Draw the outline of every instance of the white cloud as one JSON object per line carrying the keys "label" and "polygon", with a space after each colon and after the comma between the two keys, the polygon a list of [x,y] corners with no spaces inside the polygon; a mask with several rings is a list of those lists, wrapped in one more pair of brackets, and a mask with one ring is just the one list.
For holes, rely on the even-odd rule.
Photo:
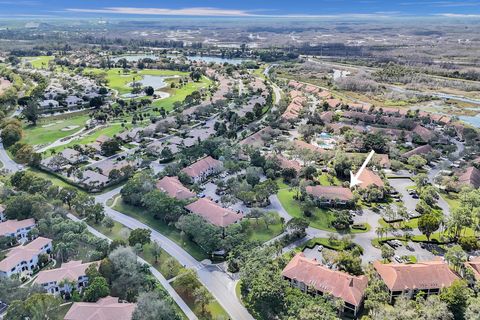
{"label": "white cloud", "polygon": [[155,8],[146,8],[124,7],[107,7],[100,9],[69,8],[68,7],[67,11],[75,12],[94,13],[122,14],[141,15],[162,15],[185,16],[254,16],[256,15],[248,11],[240,10],[225,9],[206,7],[197,7],[177,9]]}
{"label": "white cloud", "polygon": [[434,14],[437,16],[447,17],[454,18],[480,18],[480,14],[466,14],[448,13],[442,13],[440,14]]}

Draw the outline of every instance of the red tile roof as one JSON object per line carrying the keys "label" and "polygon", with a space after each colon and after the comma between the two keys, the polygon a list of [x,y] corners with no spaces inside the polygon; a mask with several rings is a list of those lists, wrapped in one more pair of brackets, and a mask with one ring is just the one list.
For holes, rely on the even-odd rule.
{"label": "red tile roof", "polygon": [[320,198],[324,198],[330,200],[334,200],[349,201],[353,200],[353,194],[350,189],[338,186],[306,186],[306,192],[311,195]]}
{"label": "red tile roof", "polygon": [[60,268],[48,270],[40,271],[37,278],[35,279],[34,283],[41,284],[52,282],[57,282],[57,284],[63,280],[78,281],[79,278],[86,275],[86,270],[89,266],[96,263],[98,268],[98,262],[82,263],[82,261],[71,261],[67,263],[62,263]]}
{"label": "red tile roof", "polygon": [[413,128],[413,133],[415,133],[426,142],[427,142],[434,138],[435,137],[435,133],[432,131],[420,125],[416,125],[414,129]]}
{"label": "red tile roof", "polygon": [[366,276],[353,276],[343,272],[331,270],[321,265],[318,261],[308,258],[302,253],[298,253],[288,264],[282,271],[282,276],[302,282],[308,286],[312,286],[317,290],[321,292],[328,293],[349,303],[356,306],[361,305],[364,296],[364,292],[367,286],[368,280]]}
{"label": "red tile roof", "polygon": [[63,320],[131,320],[136,304],[132,303],[118,303],[119,298],[109,296],[99,300],[95,303],[79,302],[75,302],[65,316]]}
{"label": "red tile roof", "polygon": [[28,219],[20,220],[8,220],[4,222],[0,223],[0,236],[3,236],[9,234],[16,233],[18,229],[20,229],[30,227],[35,225],[35,220],[32,218]]}
{"label": "red tile roof", "polygon": [[465,172],[459,177],[459,183],[462,184],[471,186],[475,188],[479,188],[480,186],[480,170],[472,166],[472,167],[467,168]]}
{"label": "red tile roof", "polygon": [[278,161],[281,168],[292,168],[296,170],[298,174],[303,166],[297,161],[295,160],[290,160],[280,155],[276,155],[272,157]]}
{"label": "red tile roof", "polygon": [[212,156],[208,156],[202,159],[201,159],[187,167],[181,170],[189,176],[193,178],[199,176],[210,169],[215,168],[219,168],[222,166],[222,162],[211,157]]}
{"label": "red tile roof", "polygon": [[213,224],[221,227],[225,227],[238,221],[242,219],[242,215],[237,213],[230,209],[224,208],[220,206],[214,202],[206,198],[202,198],[184,207],[189,211],[193,213],[201,216],[209,222]]}
{"label": "red tile roof", "polygon": [[367,168],[365,168],[361,173],[359,177],[357,178],[362,182],[358,185],[362,188],[366,188],[371,185],[375,185],[379,187],[383,187],[384,183],[382,179],[376,174],[374,172]]}
{"label": "red tile roof", "polygon": [[406,158],[408,158],[414,155],[422,155],[430,153],[433,150],[431,146],[429,145],[424,145],[416,148],[403,154],[402,156]]}
{"label": "red tile roof", "polygon": [[196,195],[183,185],[178,179],[178,177],[170,177],[166,176],[156,183],[157,189],[167,194],[171,197],[174,197],[181,200],[191,198]]}
{"label": "red tile roof", "polygon": [[473,259],[473,260],[465,262],[465,266],[470,269],[473,273],[476,280],[479,281],[480,281],[480,257],[477,257]]}
{"label": "red tile roof", "polygon": [[47,244],[52,242],[52,240],[47,238],[39,237],[34,240],[26,245],[22,246],[17,246],[12,249],[6,254],[6,258],[0,261],[0,270],[5,271],[5,272],[9,271],[19,263],[23,261],[30,261],[33,257],[38,255],[42,252],[42,248]]}
{"label": "red tile roof", "polygon": [[413,264],[383,264],[379,261],[375,261],[373,265],[376,270],[387,286],[392,291],[402,291],[412,289],[435,289],[449,287],[454,280],[458,279],[457,275],[449,269],[448,265],[444,261],[438,260],[434,260]]}
{"label": "red tile roof", "polygon": [[316,152],[320,153],[324,153],[328,152],[328,150],[318,147],[301,140],[294,140],[293,142],[295,147],[301,149],[307,149]]}

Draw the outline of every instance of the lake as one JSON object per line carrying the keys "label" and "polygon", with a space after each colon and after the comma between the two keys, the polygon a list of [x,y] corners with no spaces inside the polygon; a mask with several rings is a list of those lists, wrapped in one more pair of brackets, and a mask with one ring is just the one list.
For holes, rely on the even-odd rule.
{"label": "lake", "polygon": [[137,82],[141,84],[141,86],[145,87],[150,86],[154,88],[154,89],[158,89],[166,87],[168,84],[165,79],[175,78],[179,76],[160,76],[148,75],[144,75],[142,79],[138,81]]}
{"label": "lake", "polygon": [[480,114],[478,114],[474,116],[459,116],[459,119],[468,124],[477,128],[480,128]]}
{"label": "lake", "polygon": [[112,61],[116,62],[122,59],[126,59],[129,62],[133,62],[148,58],[155,60],[159,57],[153,54],[131,54],[133,55],[128,55],[114,56],[110,58]]}
{"label": "lake", "polygon": [[214,63],[220,63],[218,64],[228,63],[234,65],[238,65],[245,61],[248,61],[248,59],[234,58],[224,58],[212,56],[200,56],[196,55],[198,56],[186,56],[187,59],[191,61],[203,61],[207,63],[213,62]]}

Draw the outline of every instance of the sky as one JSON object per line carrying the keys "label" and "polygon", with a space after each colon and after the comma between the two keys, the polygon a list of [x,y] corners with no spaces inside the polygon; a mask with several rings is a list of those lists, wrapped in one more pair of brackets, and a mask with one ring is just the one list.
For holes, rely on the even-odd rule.
{"label": "sky", "polygon": [[168,0],[76,0],[0,0],[0,18],[90,18],[94,17],[115,18],[150,17],[160,16],[189,17],[207,17],[211,16],[228,17],[328,17],[339,18],[343,17],[376,18],[424,16],[433,17],[480,18],[480,1],[468,0]]}

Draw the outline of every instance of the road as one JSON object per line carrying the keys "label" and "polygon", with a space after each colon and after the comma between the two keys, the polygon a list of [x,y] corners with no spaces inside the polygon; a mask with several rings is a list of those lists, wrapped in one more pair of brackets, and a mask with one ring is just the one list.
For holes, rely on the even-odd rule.
{"label": "road", "polygon": [[198,261],[182,248],[174,242],[160,233],[139,221],[113,209],[106,205],[107,200],[120,193],[121,187],[115,189],[95,197],[97,203],[103,204],[105,208],[105,213],[113,219],[131,229],[141,228],[151,230],[151,239],[156,242],[167,252],[181,263],[184,267],[192,268],[196,270],[200,281],[212,294],[229,315],[233,319],[253,319],[245,307],[241,304],[236,295],[235,290],[236,281],[227,274],[223,272],[216,266],[206,262],[204,263]]}
{"label": "road", "polygon": [[3,145],[4,144],[0,142],[0,160],[3,164],[3,168],[1,169],[5,169],[11,172],[15,172],[21,170],[21,166],[12,160],[8,155]]}
{"label": "road", "polygon": [[[156,269],[147,262],[141,258],[137,257],[138,261],[142,263],[150,266],[150,271],[166,290],[173,299],[189,319],[193,320],[197,320],[198,318],[173,288],[165,277]],[[109,242],[113,241],[111,239],[99,232],[91,226],[87,225],[88,231],[94,235],[102,239],[106,239]],[[67,214],[68,218],[74,221],[80,222],[81,220],[72,214]]]}

